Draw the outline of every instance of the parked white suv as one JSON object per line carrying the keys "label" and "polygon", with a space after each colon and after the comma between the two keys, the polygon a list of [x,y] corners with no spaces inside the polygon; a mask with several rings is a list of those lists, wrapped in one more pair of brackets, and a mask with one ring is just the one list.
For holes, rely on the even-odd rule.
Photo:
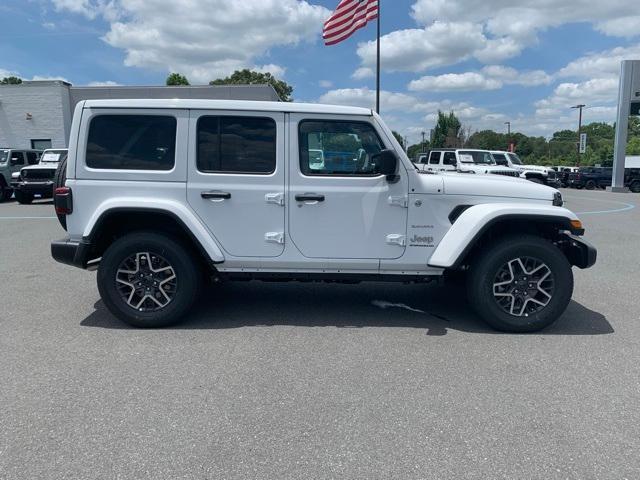
{"label": "parked white suv", "polygon": [[52,255],[59,262],[96,270],[101,297],[111,312],[129,324],[145,327],[161,326],[183,319],[207,276],[223,279],[426,282],[449,272],[466,272],[471,304],[488,323],[502,330],[531,331],[548,326],[565,310],[573,291],[572,264],[584,269],[594,264],[597,251],[581,238],[584,229],[576,215],[563,207],[560,193],[551,188],[497,175],[438,175],[418,172],[378,115],[369,109],[292,103],[197,100],[128,100],[88,100],[77,104],[72,124],[65,186],[55,189],[55,209],[66,221],[69,237],[52,243]]}
{"label": "parked white suv", "polygon": [[536,165],[525,165],[515,153],[503,151],[491,151],[492,156],[497,164],[517,170],[521,177],[536,183],[539,183],[555,187],[562,186],[556,171],[552,167],[548,167]]}
{"label": "parked white suv", "polygon": [[420,155],[416,163],[416,167],[420,170],[435,172],[452,172],[482,174],[495,174],[516,177],[520,176],[519,172],[513,168],[497,166],[490,152],[486,150],[468,149],[433,149],[426,155]]}

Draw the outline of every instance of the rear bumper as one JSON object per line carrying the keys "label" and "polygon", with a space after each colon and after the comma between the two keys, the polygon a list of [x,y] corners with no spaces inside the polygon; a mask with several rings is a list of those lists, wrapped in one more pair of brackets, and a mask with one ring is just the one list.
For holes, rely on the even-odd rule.
{"label": "rear bumper", "polygon": [[563,249],[571,264],[579,268],[584,269],[591,267],[596,263],[597,257],[597,251],[595,247],[581,237],[569,234],[565,234],[565,242],[563,242]]}
{"label": "rear bumper", "polygon": [[91,244],[83,241],[73,241],[69,239],[63,239],[61,240],[51,242],[51,253],[53,258],[58,262],[84,269],[87,269],[87,264],[90,258]]}

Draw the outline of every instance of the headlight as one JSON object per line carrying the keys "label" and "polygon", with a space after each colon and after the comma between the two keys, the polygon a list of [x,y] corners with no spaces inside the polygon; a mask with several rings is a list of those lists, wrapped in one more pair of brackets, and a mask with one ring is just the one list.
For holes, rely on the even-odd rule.
{"label": "headlight", "polygon": [[555,206],[562,207],[564,202],[563,201],[562,194],[559,192],[555,192],[553,196],[553,205]]}

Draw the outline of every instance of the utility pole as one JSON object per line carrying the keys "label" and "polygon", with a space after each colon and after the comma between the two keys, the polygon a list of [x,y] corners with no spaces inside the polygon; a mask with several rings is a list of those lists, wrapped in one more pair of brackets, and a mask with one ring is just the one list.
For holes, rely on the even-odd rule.
{"label": "utility pole", "polygon": [[422,131],[421,133],[422,137],[421,152],[424,153],[425,153],[425,131]]}
{"label": "utility pole", "polygon": [[580,163],[580,140],[582,121],[582,115],[583,109],[587,106],[584,104],[579,104],[572,107],[570,108],[575,109],[579,109],[579,117],[577,137],[577,156],[576,167],[578,167]]}
{"label": "utility pole", "polygon": [[511,151],[511,122],[509,121],[507,121],[503,123],[506,125],[507,125],[507,134],[508,150]]}

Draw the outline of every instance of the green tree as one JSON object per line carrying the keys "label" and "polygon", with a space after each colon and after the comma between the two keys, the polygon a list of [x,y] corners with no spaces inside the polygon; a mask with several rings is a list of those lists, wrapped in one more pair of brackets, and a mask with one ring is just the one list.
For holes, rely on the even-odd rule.
{"label": "green tree", "polygon": [[22,79],[18,77],[14,76],[8,76],[10,77],[5,77],[0,80],[0,84],[5,85],[13,85],[20,84],[22,83]]}
{"label": "green tree", "polygon": [[190,85],[190,84],[186,76],[182,75],[183,74],[173,72],[168,75],[166,79],[166,84],[167,86]]}
{"label": "green tree", "polygon": [[430,149],[429,141],[425,140],[425,143],[420,142],[420,143],[409,146],[407,152],[408,157],[412,160],[416,160],[420,153],[426,152]]}
{"label": "green tree", "polygon": [[640,155],[640,137],[633,137],[628,141],[627,145],[626,154],[629,155]]}
{"label": "green tree", "polygon": [[271,84],[282,101],[292,101],[293,87],[289,85],[285,82],[274,77],[271,73],[267,72],[263,73],[249,70],[250,69],[236,70],[231,76],[210,81],[209,85],[242,84]]}
{"label": "green tree", "polygon": [[404,139],[401,134],[394,130],[392,133],[396,139],[403,148],[405,148]]}
{"label": "green tree", "polygon": [[434,148],[453,147],[458,147],[462,145],[462,140],[463,132],[461,123],[453,111],[446,114],[441,111],[438,111],[438,117],[431,142],[431,144]]}

